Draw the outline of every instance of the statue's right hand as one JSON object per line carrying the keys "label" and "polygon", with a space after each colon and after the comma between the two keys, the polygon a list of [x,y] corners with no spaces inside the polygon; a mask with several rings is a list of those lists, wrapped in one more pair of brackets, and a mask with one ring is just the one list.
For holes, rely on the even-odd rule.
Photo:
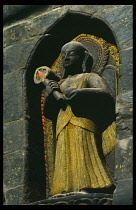
{"label": "statue's right hand", "polygon": [[53,80],[49,80],[46,86],[46,94],[49,95],[54,91],[58,91],[61,92],[60,89],[60,88],[57,82]]}

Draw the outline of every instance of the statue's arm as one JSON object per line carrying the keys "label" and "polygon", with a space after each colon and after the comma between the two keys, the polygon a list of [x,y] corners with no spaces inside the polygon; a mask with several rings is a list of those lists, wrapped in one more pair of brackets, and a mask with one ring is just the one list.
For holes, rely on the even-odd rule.
{"label": "statue's arm", "polygon": [[66,90],[65,100],[69,101],[75,100],[73,101],[80,99],[80,101],[83,100],[88,100],[88,96],[91,101],[93,100],[98,101],[99,101],[100,97],[104,96],[107,97],[112,97],[109,90],[108,86],[104,80],[98,75],[94,73],[91,73],[89,78],[88,79],[88,87],[86,88],[78,89],[74,89],[74,91],[71,87],[71,91]]}
{"label": "statue's arm", "polygon": [[45,95],[44,110],[44,114],[46,118],[53,120],[55,119],[60,109],[60,108],[63,104],[63,96],[60,90],[58,83],[55,81],[50,81],[47,85],[46,83]]}
{"label": "statue's arm", "polygon": [[96,74],[92,74],[88,80],[88,88],[79,89],[75,89],[70,92],[69,94],[64,96],[65,99],[70,106],[71,106],[72,110],[76,116],[86,117],[92,119],[94,119],[99,122],[104,120],[104,123],[107,119],[107,124],[111,121],[113,121],[114,117],[115,103],[113,98],[111,94],[109,93],[108,88],[106,84],[102,78],[98,75]]}
{"label": "statue's arm", "polygon": [[96,91],[98,87],[100,89],[102,89],[100,90],[106,92],[110,92],[109,89],[109,88],[107,84],[99,75],[95,73],[91,73],[89,78],[88,79],[88,84],[90,88],[95,88]]}

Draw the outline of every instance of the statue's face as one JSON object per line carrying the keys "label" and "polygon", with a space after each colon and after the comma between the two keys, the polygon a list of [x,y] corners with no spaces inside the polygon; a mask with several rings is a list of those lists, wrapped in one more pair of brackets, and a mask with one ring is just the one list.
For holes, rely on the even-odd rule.
{"label": "statue's face", "polygon": [[61,53],[62,57],[62,61],[63,65],[66,70],[72,69],[73,71],[77,71],[77,68],[80,68],[82,65],[83,60],[84,56],[84,52],[85,50],[80,44],[80,43],[75,42],[71,42],[69,43],[68,43],[62,47]]}

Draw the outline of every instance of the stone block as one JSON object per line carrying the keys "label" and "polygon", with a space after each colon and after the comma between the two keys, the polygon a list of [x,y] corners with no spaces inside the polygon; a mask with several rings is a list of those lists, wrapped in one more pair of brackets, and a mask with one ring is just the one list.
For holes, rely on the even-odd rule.
{"label": "stone block", "polygon": [[[123,139],[117,140],[116,144],[115,155],[115,178],[116,180],[132,178],[133,176],[133,149],[132,136],[130,136]],[[118,134],[117,137],[118,139]],[[124,132],[125,134],[125,131]]]}
{"label": "stone block", "polygon": [[64,8],[71,11],[78,12],[87,13],[91,15],[95,13],[96,12],[106,9],[108,10],[109,9],[114,7],[118,7],[120,5],[64,5],[63,8],[64,10]]}
{"label": "stone block", "polygon": [[35,36],[39,35],[44,34],[46,30],[50,27],[63,15],[64,15],[65,12],[66,11],[60,8],[55,9],[57,10],[53,10],[53,11],[39,17],[35,18],[34,18],[31,20],[30,31],[31,36]]}
{"label": "stone block", "polygon": [[133,48],[129,48],[131,49],[124,50],[120,52],[120,72],[121,76],[119,80],[119,93],[122,93],[131,91],[133,88]]}
{"label": "stone block", "polygon": [[[23,9],[25,11],[28,7],[29,9],[31,5],[4,5],[3,8],[3,18],[4,20],[8,18],[12,19],[13,17],[14,16],[22,12],[23,14]],[[16,16],[15,18],[17,18]]]}
{"label": "stone block", "polygon": [[117,186],[113,196],[113,200],[112,205],[133,205],[133,180],[131,179],[122,179],[124,180],[120,180],[117,182]]}
{"label": "stone block", "polygon": [[4,75],[3,80],[4,85],[3,86],[4,104],[3,102],[4,107],[3,111],[4,115],[4,122],[8,122],[14,120],[14,121],[20,119],[23,115],[23,109],[24,111],[25,107],[23,107],[23,88],[22,90],[23,82],[23,71],[17,71],[11,74],[8,74]]}
{"label": "stone block", "polygon": [[23,185],[19,186],[18,186],[14,188],[7,190],[6,195],[6,205],[22,205],[23,203]]}
{"label": "stone block", "polygon": [[52,198],[42,200],[27,204],[28,205],[111,205],[112,201],[112,196],[111,194],[99,193],[87,193],[75,192],[71,192],[69,193],[56,195]]}
{"label": "stone block", "polygon": [[129,118],[127,118],[127,115],[125,118],[120,116],[121,117],[117,117],[116,123],[117,123],[116,129],[117,135],[117,139],[120,140],[127,138],[130,138],[128,137],[132,136],[133,132],[133,121],[131,117]]}
{"label": "stone block", "polygon": [[117,42],[119,49],[124,49],[132,47],[133,33],[133,12],[133,6],[131,5],[118,5],[120,6],[116,7],[99,11],[92,16],[95,18],[102,19],[103,21],[108,23],[109,25],[113,30],[114,34],[116,34]]}
{"label": "stone block", "polygon": [[30,23],[28,20],[27,22],[11,26],[12,27],[5,28],[4,33],[3,31],[3,36],[4,48],[8,46],[12,45],[17,42],[19,42],[25,39],[29,39],[30,37],[29,38]]}
{"label": "stone block", "polygon": [[[24,179],[24,161],[23,152],[19,150],[18,151],[11,153],[5,154],[3,160],[3,177],[4,187],[5,189],[9,189],[17,186],[22,184]],[[20,149],[22,149],[21,147]]]}
{"label": "stone block", "polygon": [[118,123],[120,119],[128,119],[128,118],[130,119],[131,118],[132,120],[133,116],[133,92],[131,91],[129,92],[125,92],[127,93],[120,94],[117,96],[116,105],[116,113],[118,114],[117,121]]}
{"label": "stone block", "polygon": [[4,136],[3,140],[3,144],[4,154],[6,153],[13,152],[19,150],[21,149],[19,148],[23,148],[23,144],[25,128],[25,121],[23,120],[16,120],[18,121],[14,121],[7,123],[4,124],[4,128],[3,129],[4,133],[3,138]]}
{"label": "stone block", "polygon": [[37,37],[35,38],[21,42],[15,44],[11,46],[4,49],[4,56],[3,73],[6,74],[14,71],[17,70],[24,68],[26,65],[29,57],[35,45],[39,39],[39,37]]}
{"label": "stone block", "polygon": [[50,11],[57,8],[61,6],[64,6],[62,5],[4,5],[3,8],[3,17],[4,25],[7,25],[5,26],[12,24],[10,23],[14,23],[20,20],[23,20],[29,17],[29,18],[34,17],[37,15],[39,15],[44,12]]}
{"label": "stone block", "polygon": [[[69,11],[69,12],[73,12],[78,13],[78,12],[85,13],[89,15],[89,14],[91,15],[95,13],[96,11],[105,9],[105,6],[107,10],[108,9],[116,6],[114,5],[60,5],[61,7],[55,9],[46,14],[36,18],[34,18],[31,20],[31,24],[30,29],[31,36],[40,35],[42,34],[57,21],[64,15]],[[52,6],[54,6],[53,4]]]}

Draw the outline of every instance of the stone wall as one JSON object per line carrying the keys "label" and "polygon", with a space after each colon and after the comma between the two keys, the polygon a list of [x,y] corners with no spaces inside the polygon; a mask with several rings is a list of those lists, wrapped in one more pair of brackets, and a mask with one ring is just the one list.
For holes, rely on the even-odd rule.
{"label": "stone wall", "polygon": [[23,5],[4,5],[4,69],[3,71],[4,75],[3,79],[4,83],[4,189],[4,195],[5,205],[24,205],[24,204],[44,199],[45,194],[42,195],[36,191],[37,196],[31,200],[26,196],[27,188],[26,176],[28,168],[27,167],[27,158],[29,154],[28,129],[28,125],[29,117],[27,112],[26,83],[25,77],[28,63],[34,48],[42,37],[48,32],[51,27],[61,20],[61,18],[68,14],[68,13],[81,14],[103,21],[112,31],[116,41],[120,56],[120,69],[118,93],[116,101],[116,111],[117,117],[116,121],[117,125],[117,142],[115,150],[115,171],[116,189],[114,192],[112,205],[132,205],[132,188],[133,184],[132,163],[132,129],[133,125],[132,120],[133,118],[132,113],[133,105],[132,100],[133,96],[132,79],[132,59],[133,55],[132,34],[132,5],[35,5],[31,6]]}

